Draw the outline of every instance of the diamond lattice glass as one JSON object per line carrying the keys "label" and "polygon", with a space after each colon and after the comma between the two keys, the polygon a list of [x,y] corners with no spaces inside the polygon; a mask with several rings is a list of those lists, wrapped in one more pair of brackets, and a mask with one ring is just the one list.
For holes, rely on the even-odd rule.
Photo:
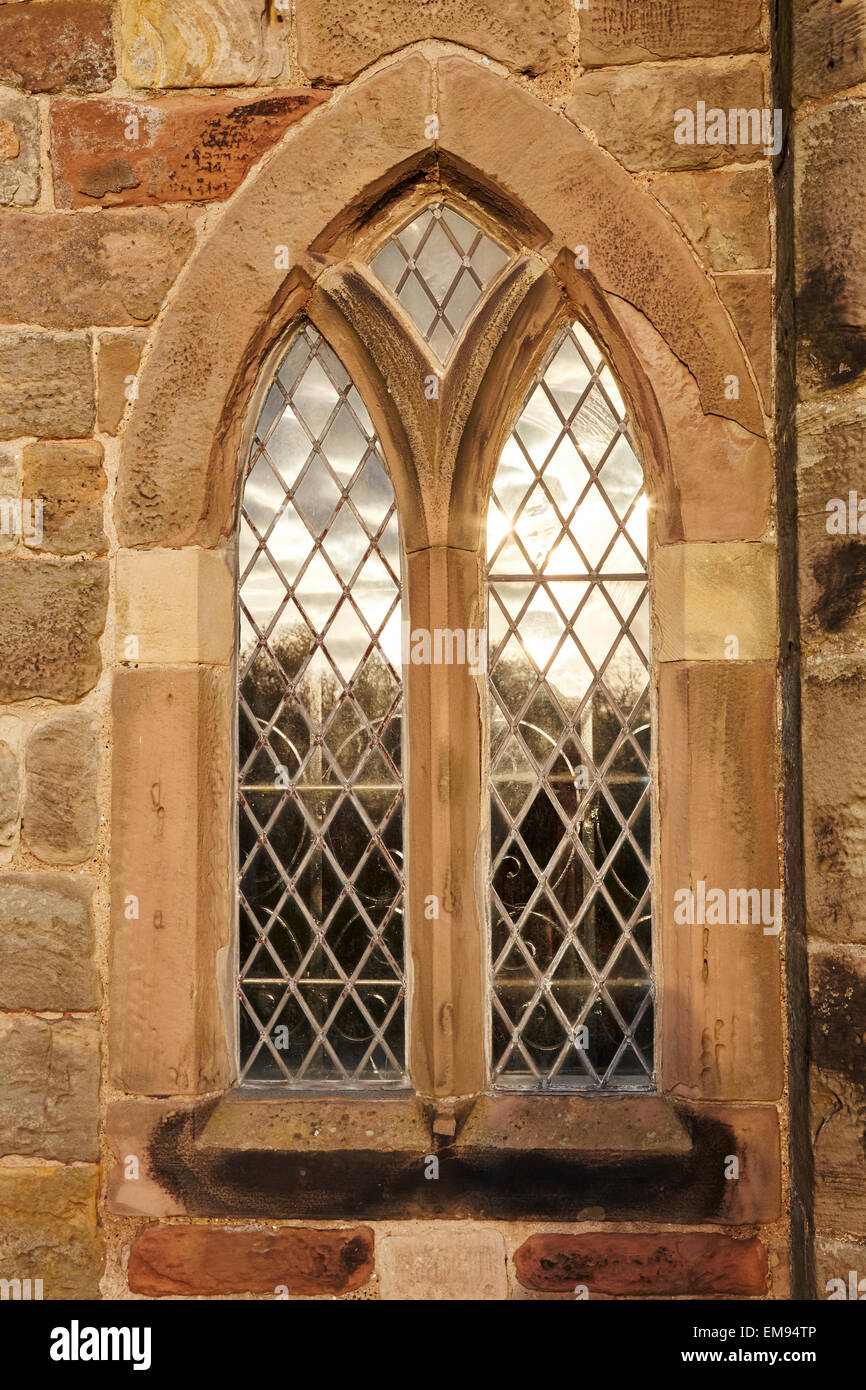
{"label": "diamond lattice glass", "polygon": [[481,296],[509,258],[502,246],[455,209],[441,202],[427,207],[390,239],[371,261],[371,268],[402,305],[440,361],[445,363],[456,340]]}
{"label": "diamond lattice glass", "polygon": [[238,773],[240,974],[238,986],[242,1079],[299,1085],[395,1083],[405,1079],[404,1011],[402,701],[400,674],[401,581],[399,533],[393,490],[380,458],[370,418],[343,365],[314,328],[306,323],[295,335],[275,374],[261,411],[246,472],[239,531]]}
{"label": "diamond lattice glass", "polygon": [[620,392],[598,348],[580,324],[561,332],[533,384],[500,459],[488,515],[488,596],[491,859],[489,893],[492,958],[492,1056],[495,1085],[511,1089],[638,1089],[651,1087],[653,1071],[653,985],[651,971],[651,837],[649,651],[646,500]]}

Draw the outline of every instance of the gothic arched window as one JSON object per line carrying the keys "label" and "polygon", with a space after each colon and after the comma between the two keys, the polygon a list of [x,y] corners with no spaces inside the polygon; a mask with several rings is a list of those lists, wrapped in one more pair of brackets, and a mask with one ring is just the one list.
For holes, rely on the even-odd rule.
{"label": "gothic arched window", "polygon": [[[261,386],[240,504],[238,571],[238,886],[240,1079],[329,1088],[415,1085],[413,1057],[438,1077],[437,1092],[462,1089],[449,1056],[472,1053],[465,1070],[489,1089],[649,1089],[653,1084],[651,731],[646,497],[622,396],[598,345],[559,301],[535,349],[534,372],[516,394],[490,355],[490,343],[518,335],[502,308],[527,263],[519,247],[451,199],[391,210],[388,231],[353,262],[354,288],[293,324]],[[470,447],[459,544],[435,538],[447,480],[474,404],[484,394],[490,424]],[[445,551],[456,555],[465,580],[432,578]],[[343,362],[361,362],[367,350],[380,364],[355,382]],[[481,666],[470,615],[486,613]],[[466,884],[487,881],[487,916]],[[459,603],[465,623],[432,620]],[[381,323],[357,311],[379,298]],[[476,372],[474,357],[483,337],[489,360]],[[457,697],[451,667],[469,667]],[[489,455],[495,437],[506,440],[497,460]],[[372,419],[392,421],[380,440]],[[455,1024],[454,991],[464,998]]]}

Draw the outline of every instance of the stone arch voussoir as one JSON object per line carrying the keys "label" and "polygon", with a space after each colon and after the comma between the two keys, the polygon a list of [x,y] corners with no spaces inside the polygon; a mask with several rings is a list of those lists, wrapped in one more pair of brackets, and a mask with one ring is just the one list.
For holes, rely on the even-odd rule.
{"label": "stone arch voussoir", "polygon": [[[523,210],[526,225],[540,227],[547,240],[534,248],[560,269],[579,245],[588,249],[588,276],[633,346],[658,402],[682,514],[669,539],[757,539],[767,531],[772,473],[759,399],[739,343],[714,288],[672,222],[610,155],[593,144],[567,118],[480,62],[444,49],[438,57],[412,50],[344,90],[292,129],[233,196],[185,269],[154,330],[124,440],[115,514],[119,542],[123,547],[213,546],[232,529],[239,434],[262,357],[294,314],[329,257],[321,248],[325,230],[364,216],[438,159],[444,176],[475,190],[487,206]],[[431,147],[427,117],[439,114],[439,145]],[[739,397],[728,400],[726,382],[739,381]]]}

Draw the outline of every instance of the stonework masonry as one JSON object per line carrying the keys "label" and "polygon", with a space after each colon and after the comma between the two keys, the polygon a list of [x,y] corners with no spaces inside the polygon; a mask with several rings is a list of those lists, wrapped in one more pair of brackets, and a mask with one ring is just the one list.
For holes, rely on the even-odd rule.
{"label": "stonework masonry", "polygon": [[[795,0],[788,23],[767,0],[0,0],[0,503],[42,504],[39,542],[0,534],[0,1277],[42,1278],[46,1298],[824,1298],[826,1282],[860,1263],[866,1275],[866,532],[826,531],[826,502],[866,486],[866,0]],[[460,1208],[457,1197],[427,1217],[351,1206],[353,1158],[400,1189],[402,1165],[436,1142],[461,1142],[513,1201],[498,1156],[522,1151],[559,1161],[558,1118],[478,1106],[463,1129],[462,1088],[442,1084],[441,1115],[400,1112],[377,1151],[315,1152],[347,1204],[323,1217],[292,1208],[275,1155],[298,1162],[314,1126],[268,1110],[232,1119],[230,778],[233,637],[231,532],[245,412],[275,332],[301,304],[325,324],[340,312],[358,373],[382,385],[385,442],[421,467],[435,435],[420,401],[416,419],[388,416],[395,399],[414,400],[406,363],[389,363],[363,287],[344,267],[396,194],[437,185],[477,195],[480,212],[517,236],[538,285],[537,302],[580,304],[637,402],[654,478],[667,489],[654,561],[660,708],[661,882],[739,872],[738,882],[785,886],[787,933],[743,945],[735,975],[726,941],[665,935],[664,1093],[611,1128],[580,1109],[585,1154],[572,1157],[578,1198],[559,1213]],[[412,584],[427,583],[444,622],[477,581],[450,511],[468,466],[456,443],[439,493],[408,545]],[[783,148],[733,137],[680,143],[677,111],[781,109]],[[657,1184],[683,1196],[647,1216],[609,1213],[604,1155],[623,1144]],[[746,1179],[733,1196],[720,1175],[725,1153],[740,1155]],[[484,412],[461,422],[481,454],[487,439]],[[239,1154],[253,1176],[248,1202],[232,1186]],[[424,829],[415,856],[423,860],[441,825]],[[589,254],[589,276],[574,268],[579,243]],[[456,684],[452,718],[472,705]],[[739,660],[729,661],[725,641],[739,633]]]}

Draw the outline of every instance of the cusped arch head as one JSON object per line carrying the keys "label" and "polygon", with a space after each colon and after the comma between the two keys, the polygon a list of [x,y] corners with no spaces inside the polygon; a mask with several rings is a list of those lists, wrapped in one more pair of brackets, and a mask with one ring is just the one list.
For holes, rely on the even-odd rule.
{"label": "cusped arch head", "polygon": [[[420,178],[460,190],[491,215],[506,220],[526,247],[546,262],[575,311],[597,334],[623,384],[657,476],[653,490],[667,500],[666,539],[755,539],[766,531],[771,489],[771,469],[759,399],[744,354],[714,288],[681,234],[651,196],[568,119],[477,60],[427,46],[424,52],[410,51],[334,96],[289,132],[235,193],[185,268],[151,335],[124,441],[115,512],[119,542],[126,547],[216,545],[234,526],[240,442],[262,363],[292,321],[307,309],[320,273],[342,257],[358,229]],[[393,460],[409,452],[370,398],[368,404]],[[352,362],[375,396],[376,369],[360,341]],[[430,140],[430,113],[438,115],[438,139]],[[395,477],[397,496],[412,483]]]}

